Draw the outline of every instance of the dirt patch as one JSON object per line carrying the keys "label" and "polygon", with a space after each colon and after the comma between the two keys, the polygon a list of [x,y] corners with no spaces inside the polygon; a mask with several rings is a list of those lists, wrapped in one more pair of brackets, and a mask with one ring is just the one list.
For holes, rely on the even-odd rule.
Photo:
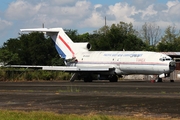
{"label": "dirt patch", "polygon": [[135,115],[139,114],[147,116],[161,116],[180,117],[180,83],[160,83],[138,82],[122,82],[114,83],[102,82],[90,83],[76,82],[72,83],[66,82],[17,82],[19,83],[2,82],[0,85],[0,109],[20,110],[29,111],[37,110],[44,111],[51,111],[59,113],[72,114],[84,114],[95,113],[99,114],[120,115]]}

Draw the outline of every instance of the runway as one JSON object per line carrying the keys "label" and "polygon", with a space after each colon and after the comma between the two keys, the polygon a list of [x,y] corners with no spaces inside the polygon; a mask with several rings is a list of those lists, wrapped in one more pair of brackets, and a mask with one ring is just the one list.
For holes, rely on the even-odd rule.
{"label": "runway", "polygon": [[88,114],[93,113],[97,114],[114,115],[131,115],[154,116],[161,116],[180,117],[180,82],[171,83],[169,82],[158,83],[154,83],[138,81],[137,82],[131,81],[124,81],[116,83],[112,83],[104,81],[100,81],[91,83],[77,82],[62,81],[58,82],[0,82],[0,109],[31,111],[49,111],[56,112],[62,114]]}

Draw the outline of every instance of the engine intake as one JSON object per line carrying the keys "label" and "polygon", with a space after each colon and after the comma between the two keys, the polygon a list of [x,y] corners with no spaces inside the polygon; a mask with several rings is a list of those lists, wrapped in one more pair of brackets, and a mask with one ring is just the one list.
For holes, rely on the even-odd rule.
{"label": "engine intake", "polygon": [[84,42],[86,43],[74,43],[74,44],[77,50],[78,49],[82,51],[87,51],[88,49],[88,52],[91,48],[92,47],[90,43],[88,42]]}
{"label": "engine intake", "polygon": [[87,44],[87,49],[90,50],[92,48],[90,43]]}

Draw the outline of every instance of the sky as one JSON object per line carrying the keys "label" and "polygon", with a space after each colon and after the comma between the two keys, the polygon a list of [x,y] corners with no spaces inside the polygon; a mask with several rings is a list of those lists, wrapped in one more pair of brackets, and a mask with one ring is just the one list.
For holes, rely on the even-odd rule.
{"label": "sky", "polygon": [[70,29],[77,30],[79,34],[82,34],[88,32],[92,33],[95,30],[97,30],[102,27],[105,23],[105,17],[106,15],[107,25],[117,24],[121,21],[128,23],[132,23],[135,29],[141,29],[143,24],[148,23],[153,23],[157,25],[163,30],[169,26],[173,26],[180,31],[180,0],[1,0],[0,7],[0,47],[5,42],[11,38],[15,38],[19,37],[20,29],[23,28],[41,28],[43,23],[47,28],[60,27],[66,29]]}

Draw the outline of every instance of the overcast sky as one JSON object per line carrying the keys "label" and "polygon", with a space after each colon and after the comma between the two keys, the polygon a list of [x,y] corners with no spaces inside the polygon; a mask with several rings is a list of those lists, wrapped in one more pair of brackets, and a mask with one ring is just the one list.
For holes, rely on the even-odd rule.
{"label": "overcast sky", "polygon": [[141,26],[146,22],[152,22],[157,24],[161,29],[166,28],[170,25],[174,26],[178,29],[180,29],[180,0],[2,0],[0,6],[0,46],[2,46],[4,42],[11,38],[18,38],[19,28],[37,28],[42,27],[43,22],[47,28],[57,27],[61,27],[67,29],[77,29],[80,34],[82,33],[91,32],[98,29],[104,25],[104,18],[106,15],[107,21],[107,25],[110,25],[114,23],[118,23],[121,21],[128,23],[133,23],[135,29],[141,29]]}

